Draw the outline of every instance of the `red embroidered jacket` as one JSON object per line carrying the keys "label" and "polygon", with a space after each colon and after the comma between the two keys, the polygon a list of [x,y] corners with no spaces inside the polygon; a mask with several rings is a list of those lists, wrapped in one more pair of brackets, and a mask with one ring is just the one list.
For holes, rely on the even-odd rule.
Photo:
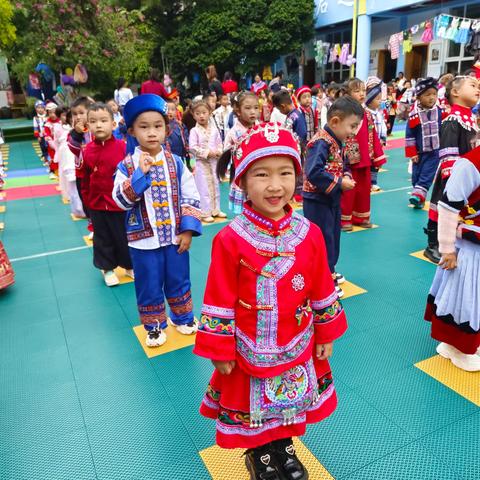
{"label": "red embroidered jacket", "polygon": [[324,240],[319,228],[288,207],[284,217],[276,222],[257,213],[246,202],[244,212],[218,233],[213,242],[212,257],[205,293],[201,319],[194,352],[199,355],[215,360],[227,361],[236,360],[239,367],[249,375],[263,378],[277,375],[312,357],[314,345],[332,342],[343,334],[347,327],[345,314],[336,293],[328,265]]}
{"label": "red embroidered jacket", "polygon": [[345,153],[352,169],[368,167],[372,166],[379,167],[386,163],[386,157],[375,128],[374,120],[370,112],[365,110],[363,120],[359,130],[355,137],[347,139],[345,147]]}
{"label": "red embroidered jacket", "polygon": [[83,163],[80,169],[83,175],[81,186],[83,198],[89,209],[95,210],[112,211],[123,211],[112,198],[112,193],[114,182],[114,175],[118,165],[126,157],[126,145],[124,141],[112,138],[102,142],[96,140],[87,144],[83,152]]}

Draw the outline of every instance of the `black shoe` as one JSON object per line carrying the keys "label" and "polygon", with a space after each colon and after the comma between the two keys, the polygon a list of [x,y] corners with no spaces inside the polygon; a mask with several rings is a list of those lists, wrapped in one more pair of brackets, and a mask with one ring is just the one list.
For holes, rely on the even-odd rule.
{"label": "black shoe", "polygon": [[438,264],[441,258],[439,251],[437,246],[431,246],[429,245],[424,251],[424,256],[434,263]]}
{"label": "black shoe", "polygon": [[277,462],[281,470],[284,480],[308,480],[309,477],[308,472],[296,455],[294,446],[291,438],[279,440],[272,442],[273,449],[274,447]]}
{"label": "black shoe", "polygon": [[275,460],[275,452],[271,449],[271,444],[268,444],[261,447],[253,449],[248,449],[245,453],[245,463],[250,476],[250,480],[285,480],[280,475]]}

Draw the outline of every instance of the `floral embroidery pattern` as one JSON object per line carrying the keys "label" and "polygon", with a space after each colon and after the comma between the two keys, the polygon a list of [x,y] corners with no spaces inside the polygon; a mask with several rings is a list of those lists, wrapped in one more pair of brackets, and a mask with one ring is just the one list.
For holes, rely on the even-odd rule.
{"label": "floral embroidery pattern", "polygon": [[325,308],[321,310],[313,310],[314,323],[319,324],[327,323],[337,318],[339,314],[343,311],[343,307],[339,300],[336,300],[332,305]]}
{"label": "floral embroidery pattern", "polygon": [[235,324],[234,319],[224,319],[216,317],[206,316],[208,315],[202,315],[200,319],[199,330],[203,331],[207,333],[212,333],[226,335],[234,335],[234,328]]}

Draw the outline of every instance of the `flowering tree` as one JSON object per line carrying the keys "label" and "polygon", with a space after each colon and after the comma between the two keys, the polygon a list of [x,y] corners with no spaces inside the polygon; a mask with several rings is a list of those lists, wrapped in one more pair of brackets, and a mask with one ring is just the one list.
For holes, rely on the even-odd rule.
{"label": "flowering tree", "polygon": [[79,63],[85,65],[89,73],[89,84],[92,88],[110,90],[114,83],[114,79],[120,76],[130,79],[143,78],[147,73],[153,44],[151,37],[150,28],[139,10],[128,10],[113,6],[105,0],[83,0],[79,3],[68,0],[18,0],[15,5],[13,20],[18,32],[15,44],[8,52],[13,73],[23,81],[39,62],[45,62],[58,72]]}

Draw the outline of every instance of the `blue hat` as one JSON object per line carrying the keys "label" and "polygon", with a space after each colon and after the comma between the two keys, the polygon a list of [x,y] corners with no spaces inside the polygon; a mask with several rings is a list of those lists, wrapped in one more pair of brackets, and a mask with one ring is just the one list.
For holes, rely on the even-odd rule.
{"label": "blue hat", "polygon": [[163,98],[155,94],[143,94],[129,100],[124,107],[123,115],[127,129],[128,128],[132,127],[135,120],[142,113],[149,111],[156,111],[164,115],[167,115],[167,104],[163,99]]}
{"label": "blue hat", "polygon": [[365,104],[368,106],[378,95],[382,93],[382,83],[381,83],[374,85],[367,89],[366,94]]}
{"label": "blue hat", "polygon": [[45,107],[45,103],[41,100],[37,100],[34,105],[35,109],[36,108],[40,106]]}
{"label": "blue hat", "polygon": [[419,96],[424,93],[427,89],[433,88],[438,91],[438,84],[437,80],[431,77],[427,77],[429,78],[418,80],[415,88],[415,92],[417,96]]}

